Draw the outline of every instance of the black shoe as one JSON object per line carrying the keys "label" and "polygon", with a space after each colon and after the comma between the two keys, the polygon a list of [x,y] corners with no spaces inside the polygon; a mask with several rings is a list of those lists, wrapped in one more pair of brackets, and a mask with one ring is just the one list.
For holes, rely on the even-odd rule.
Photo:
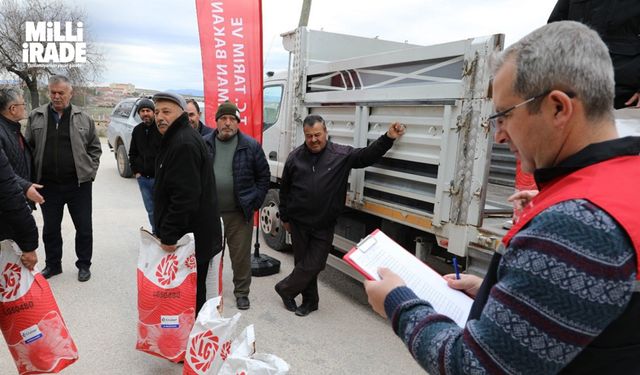
{"label": "black shoe", "polygon": [[275,290],[281,298],[283,302],[285,307],[288,311],[295,312],[297,308],[297,305],[294,298],[288,297],[282,294],[278,286],[276,283]]}
{"label": "black shoe", "polygon": [[241,296],[236,299],[237,308],[241,310],[248,310],[250,307],[250,302],[247,296]]}
{"label": "black shoe", "polygon": [[318,310],[318,303],[307,303],[303,302],[295,311],[296,316],[302,316],[300,317],[306,316],[312,312]]}
{"label": "black shoe", "polygon": [[42,276],[46,279],[48,279],[51,277],[62,273],[62,271],[61,267],[55,268],[47,266],[41,271]]}
{"label": "black shoe", "polygon": [[91,273],[89,269],[87,268],[80,268],[78,274],[78,281],[83,282],[84,282],[88,281],[91,277]]}

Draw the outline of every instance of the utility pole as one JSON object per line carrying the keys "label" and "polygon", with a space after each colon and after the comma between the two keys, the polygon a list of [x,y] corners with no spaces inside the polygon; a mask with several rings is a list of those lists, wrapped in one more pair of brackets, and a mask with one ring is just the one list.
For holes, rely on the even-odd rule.
{"label": "utility pole", "polygon": [[303,3],[300,18],[298,27],[307,26],[308,26],[308,22],[310,13],[311,5],[312,0],[303,0]]}

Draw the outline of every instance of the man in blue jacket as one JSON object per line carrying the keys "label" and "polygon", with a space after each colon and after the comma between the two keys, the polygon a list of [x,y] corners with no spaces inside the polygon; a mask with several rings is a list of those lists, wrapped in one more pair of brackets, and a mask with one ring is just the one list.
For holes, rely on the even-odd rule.
{"label": "man in blue jacket", "polygon": [[259,143],[254,139],[239,132],[240,113],[236,105],[228,101],[220,105],[216,113],[217,129],[203,138],[213,158],[216,183],[217,200],[219,204],[220,213],[224,223],[224,234],[227,240],[233,271],[234,292],[238,309],[247,310],[250,306],[249,295],[251,280],[251,238],[253,226],[253,213],[261,207],[269,187],[270,171],[263,151]]}

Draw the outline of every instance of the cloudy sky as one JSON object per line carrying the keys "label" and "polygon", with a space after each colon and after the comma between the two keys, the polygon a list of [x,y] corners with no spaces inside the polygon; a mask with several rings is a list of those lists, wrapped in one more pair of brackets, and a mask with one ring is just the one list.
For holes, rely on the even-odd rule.
{"label": "cloudy sky", "polygon": [[[195,0],[165,0],[143,1],[119,0],[63,0],[71,5],[76,5],[85,9],[88,15],[84,28],[105,55],[105,69],[100,82],[134,83],[137,87],[162,90],[171,89],[202,90],[202,73],[195,5]],[[507,46],[546,22],[556,0],[521,1],[517,0],[406,0],[384,1],[358,0],[313,0],[309,24],[310,28],[334,32],[426,45],[504,32]],[[282,47],[280,33],[294,29],[298,22],[302,0],[263,0],[263,29],[264,71],[286,69],[287,54]]]}

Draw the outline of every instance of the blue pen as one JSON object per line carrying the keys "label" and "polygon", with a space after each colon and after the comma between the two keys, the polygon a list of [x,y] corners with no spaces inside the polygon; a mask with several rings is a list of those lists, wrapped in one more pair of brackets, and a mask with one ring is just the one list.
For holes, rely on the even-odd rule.
{"label": "blue pen", "polygon": [[456,279],[459,280],[460,278],[459,268],[458,264],[457,259],[454,255],[453,260],[453,264],[456,276]]}

